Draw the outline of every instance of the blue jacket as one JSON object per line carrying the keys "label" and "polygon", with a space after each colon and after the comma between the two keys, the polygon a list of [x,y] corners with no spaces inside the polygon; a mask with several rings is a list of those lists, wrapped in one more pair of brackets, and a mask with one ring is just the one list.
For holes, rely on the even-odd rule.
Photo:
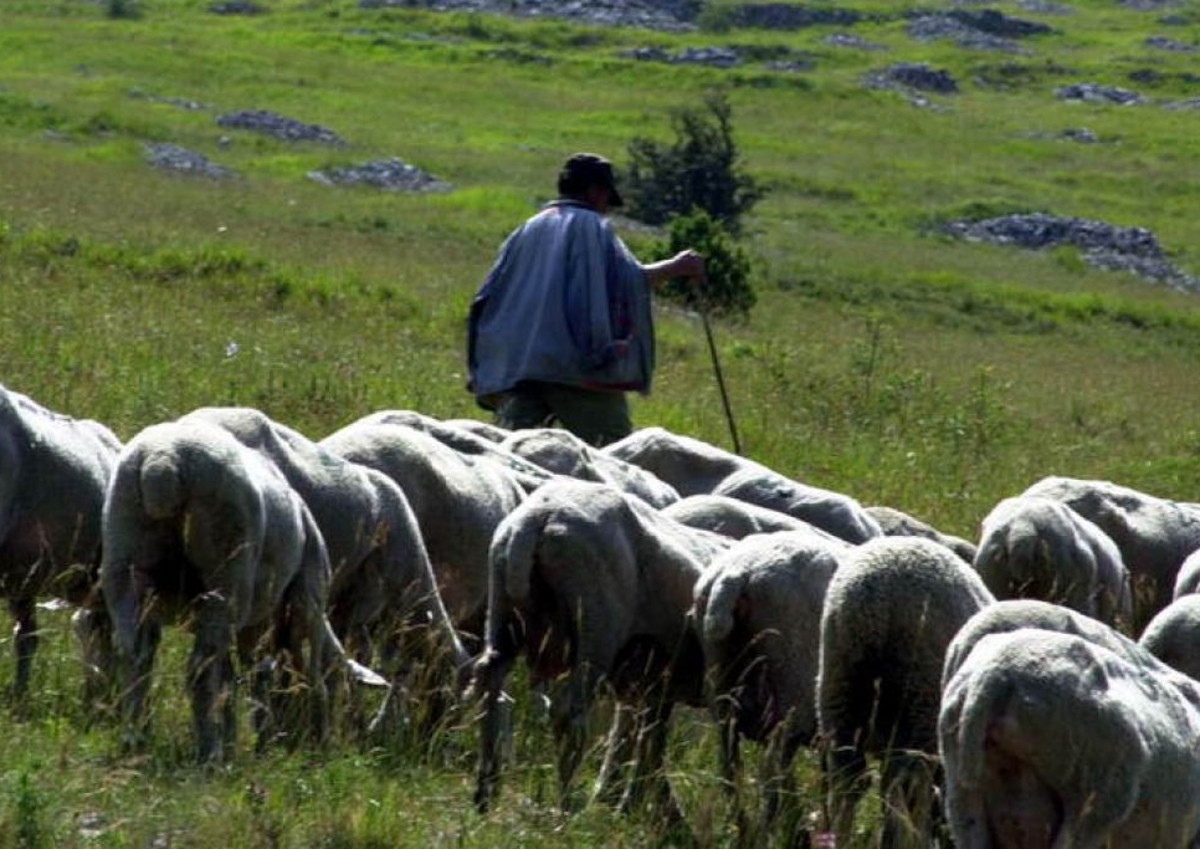
{"label": "blue jacket", "polygon": [[649,391],[655,356],[650,290],[641,265],[602,215],[582,203],[561,200],[549,204],[510,235],[470,307],[468,338],[469,388],[482,406],[492,408],[498,402],[497,395],[513,388],[519,381],[534,380],[600,389]]}

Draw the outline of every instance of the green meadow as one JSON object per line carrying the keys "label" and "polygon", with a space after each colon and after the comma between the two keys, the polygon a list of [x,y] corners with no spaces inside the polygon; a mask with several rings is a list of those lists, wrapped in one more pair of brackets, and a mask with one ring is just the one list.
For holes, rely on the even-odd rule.
{"label": "green meadow", "polygon": [[[1200,95],[1194,54],[1151,47],[1152,35],[1196,45],[1200,16],[1188,5],[1143,11],[1109,0],[1071,0],[1067,14],[1034,14],[1007,0],[988,8],[1053,26],[1010,54],[911,38],[901,2],[862,0],[847,7],[879,16],[849,27],[817,26],[789,31],[729,27],[735,3],[709,0],[694,31],[676,33],[399,7],[363,8],[351,0],[260,0],[262,15],[214,15],[207,0],[6,0],[0,7],[0,382],[62,413],[104,421],[123,439],[202,405],[251,405],[317,439],[376,409],[414,409],[439,417],[485,417],[464,389],[465,311],[505,235],[552,196],[557,168],[573,150],[598,150],[621,165],[635,136],[671,141],[671,110],[696,106],[715,88],[728,95],[743,165],[768,191],[744,223],[758,303],[746,319],[714,326],[744,453],[796,479],[903,510],[968,539],[994,504],[1048,474],[1107,479],[1157,495],[1200,502],[1200,295],[1088,265],[1074,247],[1037,251],[954,240],[939,229],[948,220],[1037,211],[1152,229],[1176,266],[1200,276],[1200,111],[1163,106]],[[178,642],[160,660],[152,746],[139,757],[121,754],[112,724],[89,721],[79,703],[79,667],[66,612],[50,612],[30,704],[5,709],[10,731],[0,744],[0,843],[12,846],[641,845],[687,841],[647,816],[622,817],[598,805],[568,817],[557,812],[547,722],[528,708],[495,812],[481,817],[471,807],[474,734],[468,717],[436,741],[380,746],[341,740],[322,752],[251,752],[220,770],[193,766]],[[729,437],[700,320],[664,302],[657,309],[659,362],[654,393],[635,400],[634,418],[728,447]],[[685,711],[668,761],[696,842],[733,843],[705,714]],[[452,185],[447,193],[396,193],[319,184],[309,172],[399,156]],[[959,92],[927,95],[936,109],[863,84],[869,72],[900,62],[922,62],[953,75]],[[346,146],[289,141],[218,125],[219,115],[259,108],[334,130]],[[173,143],[236,172],[221,181],[152,168],[145,157],[148,143]],[[630,50],[734,46],[748,59],[733,69],[634,60]],[[1080,81],[1130,88],[1151,99],[1140,106],[1064,102],[1054,89]],[[619,217],[616,226],[643,260],[652,256],[663,233]],[[882,49],[848,49],[825,39],[849,31]],[[802,756],[805,794],[817,798],[813,758]],[[807,71],[771,70],[770,58],[805,60]],[[863,813],[858,841],[873,842],[874,811]],[[1059,137],[1081,127],[1098,137],[1091,145]]]}

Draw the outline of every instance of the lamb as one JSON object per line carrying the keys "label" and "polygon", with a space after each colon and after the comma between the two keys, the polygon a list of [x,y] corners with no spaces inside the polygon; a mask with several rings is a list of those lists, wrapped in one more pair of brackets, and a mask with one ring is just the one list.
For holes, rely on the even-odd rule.
{"label": "lamb", "polygon": [[[78,420],[46,409],[23,394],[0,387],[0,527],[0,589],[16,622],[15,637],[16,670],[12,693],[19,698],[26,693],[38,642],[37,597],[52,593],[76,605],[89,604],[99,566],[101,547],[101,515],[106,488],[114,470],[122,444],[106,426],[92,420]],[[103,617],[94,620],[94,639],[102,639]]]}
{"label": "lamb", "polygon": [[1200,680],[1200,595],[1188,594],[1177,599],[1157,614],[1146,627],[1139,639],[1139,644],[1164,663],[1181,672],[1192,679]]}
{"label": "lamb", "polygon": [[475,686],[484,699],[476,805],[483,811],[490,805],[499,776],[498,742],[502,712],[501,697],[507,672],[523,651],[536,681],[555,681],[560,691],[552,701],[552,723],[559,749],[560,798],[564,808],[570,806],[572,781],[584,749],[588,711],[601,685],[611,686],[621,701],[643,711],[632,778],[624,795],[626,809],[643,799],[649,776],[659,781],[654,799],[670,804],[670,792],[656,767],[662,758],[669,716],[676,701],[698,702],[701,696],[702,664],[699,645],[686,627],[694,586],[706,563],[729,546],[729,539],[687,527],[666,518],[639,499],[600,484],[564,478],[541,486],[497,528],[490,553],[491,575],[485,650],[476,666]]}
{"label": "lamb", "polygon": [[[367,661],[374,646],[395,661],[411,662],[416,655],[430,672],[429,682],[453,685],[458,670],[465,670],[469,659],[444,608],[415,516],[399,486],[383,473],[336,456],[299,433],[250,408],[200,408],[180,421],[199,420],[225,429],[243,445],[258,452],[274,464],[309,509],[322,535],[332,568],[328,607],[330,622],[339,638],[358,649],[360,660]],[[393,671],[397,685],[400,672]]]}
{"label": "lamb", "polygon": [[939,720],[939,741],[946,772],[945,799],[950,828],[958,847],[1194,847],[1200,838],[1200,760],[1195,747],[1200,737],[1200,711],[1156,672],[1085,638],[1053,631],[1023,629],[983,637],[947,684]]}
{"label": "lamb", "polygon": [[729,496],[790,515],[814,525],[851,543],[860,543],[882,534],[879,524],[851,497],[794,481],[760,464],[691,438],[677,435],[658,427],[643,429],[605,448],[603,452],[647,470],[675,488],[682,497],[706,493]]}
{"label": "lamb", "polygon": [[1139,633],[1154,615],[1171,600],[1179,568],[1190,553],[1200,548],[1200,515],[1186,505],[1148,495],[1110,482],[1057,477],[1049,477],[1037,482],[1025,491],[1025,495],[1046,496],[1064,503],[1102,529],[1115,543],[1131,576],[1134,611],[1134,634]]}
{"label": "lamb", "polygon": [[1041,496],[1024,496],[1002,500],[984,520],[981,540],[974,566],[987,586],[998,599],[1026,597],[1057,603],[1113,626],[1130,626],[1133,614],[1129,575],[1118,549],[1109,536],[1063,503]]}
{"label": "lamb", "polygon": [[864,509],[879,525],[882,533],[886,536],[916,536],[931,539],[945,546],[953,551],[968,564],[973,563],[977,552],[975,544],[956,536],[943,533],[927,523],[895,508],[884,506],[869,506]]}
{"label": "lamb", "polygon": [[477,456],[460,454],[427,434],[405,426],[359,421],[319,441],[322,448],[345,459],[380,471],[401,487],[415,515],[437,582],[438,591],[453,624],[473,648],[478,647],[486,619],[488,584],[488,551],[495,528],[526,498],[525,490],[507,467]]}
{"label": "lamb", "polygon": [[753,535],[716,558],[696,585],[691,617],[700,635],[705,658],[710,704],[721,734],[722,773],[732,789],[737,787],[739,736],[770,745],[763,767],[764,785],[763,827],[768,828],[786,800],[791,799],[790,767],[799,747],[811,743],[817,731],[815,696],[822,609],[827,587],[838,565],[838,558],[851,548],[838,539],[814,529]]}
{"label": "lamb", "polygon": [[[196,637],[187,663],[197,747],[201,761],[222,761],[234,745],[236,730],[232,645],[245,665],[255,660],[259,645],[290,653],[306,682],[312,731],[319,738],[327,728],[327,664],[344,654],[325,616],[329,579],[329,559],[313,516],[274,465],[219,427],[194,420],[153,425],[139,433],[122,451],[103,506],[100,582],[113,630],[114,643],[126,673],[123,706],[131,737],[137,738],[144,723],[150,674],[164,622],[188,622]],[[253,676],[259,696],[265,688],[274,658],[267,658]],[[256,715],[261,741],[267,739],[267,719],[260,708],[272,701],[259,698]]]}
{"label": "lamb", "polygon": [[866,754],[878,754],[882,760],[881,794],[884,810],[884,846],[894,846],[901,841],[931,847],[931,815],[937,751],[937,717],[944,655],[955,634],[972,615],[995,600],[976,574],[954,553],[933,541],[915,537],[886,537],[865,543],[846,554],[829,584],[822,613],[817,708],[832,824],[840,843],[848,840],[855,807],[866,787]]}
{"label": "lamb", "polygon": [[501,444],[502,448],[528,460],[554,473],[579,479],[610,484],[623,491],[638,496],[655,508],[662,508],[680,500],[680,495],[675,489],[649,472],[594,448],[568,431],[556,428],[540,428],[515,431]]}

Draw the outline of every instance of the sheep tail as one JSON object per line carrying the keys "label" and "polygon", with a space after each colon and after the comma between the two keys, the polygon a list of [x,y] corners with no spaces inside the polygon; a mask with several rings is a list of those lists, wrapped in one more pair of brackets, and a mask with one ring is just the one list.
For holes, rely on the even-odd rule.
{"label": "sheep tail", "polygon": [[146,457],[141,467],[140,478],[140,488],[144,510],[149,517],[158,520],[167,519],[178,514],[184,502],[184,486],[181,474],[175,457],[167,453],[155,453]]}
{"label": "sheep tail", "polygon": [[703,640],[706,647],[715,645],[727,639],[734,629],[738,612],[738,602],[742,600],[750,579],[746,571],[739,570],[731,574],[727,573],[720,576],[712,584],[703,618],[702,627]]}
{"label": "sheep tail", "polygon": [[531,594],[532,577],[537,558],[537,552],[546,522],[505,523],[498,532],[492,546],[491,559],[494,580],[500,580],[510,604],[519,606],[528,602]]}

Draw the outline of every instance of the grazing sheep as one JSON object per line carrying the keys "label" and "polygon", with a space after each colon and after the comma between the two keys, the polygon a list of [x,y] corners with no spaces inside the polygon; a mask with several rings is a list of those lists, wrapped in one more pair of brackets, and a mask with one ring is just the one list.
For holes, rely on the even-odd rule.
{"label": "grazing sheep", "polygon": [[821,617],[826,589],[848,544],[814,529],[754,535],[714,559],[695,587],[692,618],[699,633],[705,657],[709,703],[720,728],[722,772],[731,788],[737,789],[739,736],[770,745],[763,766],[764,787],[763,826],[768,827],[786,800],[792,799],[790,769],[798,747],[810,744],[817,732],[816,695]]}
{"label": "grazing sheep", "polygon": [[952,550],[968,564],[973,563],[976,555],[976,545],[957,536],[945,534],[927,523],[892,507],[882,506],[870,506],[863,509],[879,524],[882,533],[886,536],[912,536],[923,537],[934,540]]}
{"label": "grazing sheep", "polygon": [[1160,661],[1142,645],[1104,623],[1062,606],[1035,599],[1001,600],[979,611],[959,630],[947,651],[942,680],[943,690],[979,642],[988,635],[1024,629],[1038,629],[1072,635],[1099,645],[1136,665],[1149,669],[1170,682],[1200,711],[1200,684]]}
{"label": "grazing sheep", "polygon": [[483,457],[459,453],[429,435],[405,426],[359,421],[322,440],[319,446],[345,459],[378,470],[401,486],[416,518],[437,581],[438,591],[453,624],[476,648],[482,635],[487,611],[488,575],[488,551],[495,528],[525,499],[525,491],[508,468]]}
{"label": "grazing sheep", "polygon": [[[124,693],[125,714],[135,738],[143,724],[151,670],[164,622],[188,622],[195,636],[187,667],[198,753],[204,761],[223,759],[234,742],[236,729],[232,645],[245,665],[257,658],[261,644],[292,654],[296,669],[305,676],[314,733],[321,736],[327,723],[326,663],[342,651],[325,617],[330,567],[322,538],[310,513],[273,464],[220,428],[195,420],[154,425],[140,432],[122,451],[103,509],[103,555],[99,577],[112,626],[114,642],[127,674]],[[260,665],[253,679],[260,696],[274,657]],[[265,738],[259,713],[260,742]]]}
{"label": "grazing sheep", "polygon": [[694,528],[699,528],[739,540],[753,534],[809,530],[824,535],[831,540],[843,541],[817,529],[810,524],[779,512],[730,497],[707,494],[701,494],[687,497],[662,509],[663,515]]}
{"label": "grazing sheep", "polygon": [[677,435],[660,428],[646,428],[606,447],[603,452],[647,470],[673,487],[683,497],[705,493],[728,496],[781,512],[814,525],[851,543],[860,543],[882,534],[877,522],[851,497],[794,481],[758,463],[738,456],[695,439]]}
{"label": "grazing sheep", "polygon": [[1140,645],[1166,664],[1193,679],[1200,680],[1200,595],[1188,594],[1177,599],[1157,614],[1146,627],[1139,639]]}
{"label": "grazing sheep", "polygon": [[979,578],[955,553],[932,541],[915,537],[886,537],[870,541],[846,553],[828,588],[822,615],[817,707],[833,830],[842,844],[849,838],[855,806],[866,788],[866,754],[878,754],[882,760],[881,796],[884,807],[884,846],[894,846],[899,842],[930,846],[934,780],[936,775],[937,718],[944,655],[955,634],[972,615],[995,600]]}
{"label": "grazing sheep", "polygon": [[1002,500],[983,521],[980,546],[973,566],[997,599],[1034,598],[1063,605],[1112,626],[1129,627],[1132,621],[1132,601],[1129,576],[1117,547],[1104,532],[1063,503],[1045,497],[1024,496]]}
{"label": "grazing sheep", "polygon": [[1110,482],[1057,477],[1048,477],[1034,484],[1023,494],[1045,496],[1067,504],[1075,511],[1101,528],[1115,543],[1131,576],[1134,611],[1134,632],[1139,633],[1149,620],[1171,600],[1178,572],[1186,557],[1200,547],[1200,515],[1186,505],[1148,495]]}
{"label": "grazing sheep", "polygon": [[332,570],[328,604],[329,618],[337,636],[359,652],[360,660],[368,660],[374,646],[393,660],[411,665],[415,657],[434,672],[428,681],[453,687],[456,669],[465,669],[468,659],[438,595],[434,575],[415,516],[398,484],[379,471],[346,460],[251,408],[200,408],[179,421],[199,420],[227,430],[243,445],[258,452],[274,464],[309,509],[325,543]]}
{"label": "grazing sheep", "polygon": [[1200,593],[1200,550],[1196,550],[1185,559],[1178,572],[1173,591],[1173,599],[1178,599],[1186,595]]}
{"label": "grazing sheep", "polygon": [[655,508],[663,508],[679,500],[680,496],[675,489],[644,469],[598,450],[566,430],[554,428],[516,430],[502,443],[501,447],[551,472],[577,479],[609,484],[623,491],[639,497]]}
{"label": "grazing sheep", "polygon": [[626,792],[627,809],[641,799],[649,776],[659,781],[655,788],[670,807],[670,792],[657,768],[662,758],[669,716],[675,701],[699,702],[703,667],[698,644],[686,626],[695,584],[706,564],[731,543],[727,538],[686,527],[666,518],[640,500],[606,485],[563,478],[540,487],[497,528],[490,554],[491,572],[486,649],[477,664],[475,682],[485,701],[476,803],[482,811],[490,804],[499,775],[498,750],[503,682],[516,658],[524,651],[535,680],[555,682],[559,690],[552,702],[562,804],[568,807],[571,783],[584,749],[588,711],[602,683],[612,688],[621,701],[642,711],[632,778]]}
{"label": "grazing sheep", "polygon": [[945,798],[949,826],[958,847],[1193,847],[1200,838],[1200,713],[1171,683],[1134,660],[1078,636],[1035,629],[1021,629],[982,638],[947,684],[939,720],[939,740],[946,773]]}
{"label": "grazing sheep", "polygon": [[[474,431],[456,426],[413,411],[401,410],[385,410],[368,414],[341,430],[346,430],[375,425],[401,425],[429,435],[450,448],[465,455],[476,456],[505,466],[527,492],[531,491],[554,476],[551,472],[505,449],[499,444],[504,441],[482,436]],[[503,429],[497,429],[505,435],[509,433]]]}
{"label": "grazing sheep", "polygon": [[[25,694],[38,641],[36,602],[39,595],[53,594],[77,605],[88,602],[96,579],[101,553],[101,514],[106,490],[122,445],[108,428],[92,420],[77,420],[42,407],[24,395],[0,386],[0,590],[15,621],[16,672],[13,687],[14,696]],[[93,620],[97,638],[104,629],[103,617]]]}

